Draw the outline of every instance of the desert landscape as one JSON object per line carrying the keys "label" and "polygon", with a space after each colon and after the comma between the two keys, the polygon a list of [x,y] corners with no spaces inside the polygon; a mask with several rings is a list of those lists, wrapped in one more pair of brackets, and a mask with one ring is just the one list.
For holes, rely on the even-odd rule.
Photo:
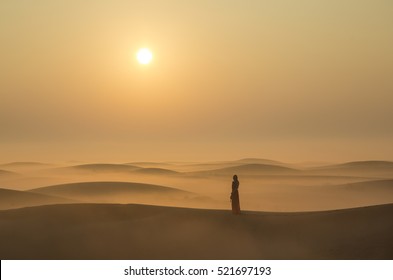
{"label": "desert landscape", "polygon": [[[58,164],[27,162],[6,163],[0,166],[0,259],[393,259],[393,162],[383,161],[363,161],[324,165],[294,164],[254,158],[233,161],[211,162],[154,162]],[[234,174],[238,175],[240,183],[239,193],[242,215],[232,215],[229,197],[231,190],[231,181]]]}
{"label": "desert landscape", "polygon": [[[393,260],[393,20],[393,1],[301,1],[285,0],[275,1],[177,0],[27,1],[1,0],[0,8],[0,258],[6,260],[158,259],[229,259],[236,260],[257,259],[365,260],[378,259]],[[335,271],[323,275],[343,275]]]}

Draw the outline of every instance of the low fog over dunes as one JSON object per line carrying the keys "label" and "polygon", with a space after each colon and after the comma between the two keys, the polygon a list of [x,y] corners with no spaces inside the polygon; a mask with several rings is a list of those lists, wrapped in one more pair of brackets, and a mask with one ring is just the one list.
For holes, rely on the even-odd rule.
{"label": "low fog over dunes", "polygon": [[130,205],[71,204],[67,205],[45,206],[14,210],[0,211],[0,259],[393,259],[393,204],[343,210],[321,212],[291,213],[248,212],[240,216],[234,216],[228,211]]}
{"label": "low fog over dunes", "polygon": [[[271,160],[250,158],[232,161],[219,161],[202,163],[178,162],[132,162],[128,164],[98,163],[67,166],[45,164],[43,169],[42,164],[24,163],[20,165],[42,166],[41,168],[19,171],[17,176],[0,176],[0,186],[7,189],[24,190],[36,189],[45,186],[66,185],[73,193],[53,193],[52,195],[94,203],[135,203],[216,209],[229,209],[232,175],[238,174],[240,182],[240,201],[242,209],[253,211],[306,211],[339,209],[381,204],[393,203],[393,195],[388,181],[393,179],[393,172],[389,172],[393,162],[379,161],[355,162],[310,168],[307,166],[283,163]],[[134,183],[126,188],[120,187],[121,183],[134,182],[141,185],[145,184],[145,192],[138,191]],[[173,192],[164,192],[159,188],[152,189],[151,185],[172,187]],[[77,192],[72,184],[86,182],[83,191]],[[101,190],[100,182],[114,182],[113,184],[105,186],[105,190]],[[351,187],[350,183],[363,183]],[[382,187],[381,179],[387,180]]]}

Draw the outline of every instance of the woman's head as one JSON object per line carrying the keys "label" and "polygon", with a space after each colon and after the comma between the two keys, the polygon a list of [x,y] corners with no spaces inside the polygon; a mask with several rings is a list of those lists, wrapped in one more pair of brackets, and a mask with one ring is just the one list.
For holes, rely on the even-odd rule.
{"label": "woman's head", "polygon": [[234,181],[238,180],[238,179],[237,175],[234,175],[233,178],[233,180],[236,180]]}

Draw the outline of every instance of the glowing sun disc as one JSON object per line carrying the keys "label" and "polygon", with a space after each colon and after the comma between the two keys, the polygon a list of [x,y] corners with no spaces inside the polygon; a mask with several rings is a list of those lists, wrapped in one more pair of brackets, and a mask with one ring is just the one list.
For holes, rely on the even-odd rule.
{"label": "glowing sun disc", "polygon": [[153,56],[150,50],[146,48],[141,48],[137,53],[137,59],[140,64],[148,64],[152,60]]}

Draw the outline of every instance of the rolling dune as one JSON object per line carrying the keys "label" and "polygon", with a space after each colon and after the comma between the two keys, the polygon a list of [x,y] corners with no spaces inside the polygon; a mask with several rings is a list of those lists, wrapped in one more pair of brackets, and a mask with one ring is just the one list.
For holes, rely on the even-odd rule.
{"label": "rolling dune", "polygon": [[94,203],[138,203],[164,205],[187,205],[187,204],[195,206],[199,203],[206,203],[210,201],[207,197],[203,197],[197,194],[173,188],[162,186],[149,184],[125,182],[82,182],[80,183],[74,183],[51,186],[33,189],[30,192],[55,196],[87,202]]}
{"label": "rolling dune", "polygon": [[365,191],[370,191],[375,192],[380,191],[384,192],[387,191],[392,193],[393,191],[393,179],[388,179],[390,180],[377,180],[360,182],[352,183],[344,185],[343,185],[346,189],[350,190]]}
{"label": "rolling dune", "polygon": [[246,164],[235,166],[218,169],[195,172],[191,173],[195,175],[218,176],[230,176],[236,174],[240,176],[255,175],[291,175],[300,173],[300,171],[296,169],[291,168],[282,166],[265,164],[257,164]]}
{"label": "rolling dune", "polygon": [[1,210],[26,207],[30,206],[34,206],[54,204],[74,203],[76,201],[69,199],[48,195],[29,192],[24,191],[20,191],[5,189],[0,189],[0,210]]}
{"label": "rolling dune", "polygon": [[56,205],[0,211],[0,259],[393,259],[393,204],[333,211],[292,213],[247,212],[239,216],[233,216],[229,211],[217,210],[205,210],[150,206],[146,205],[72,204],[68,205]]}
{"label": "rolling dune", "polygon": [[149,175],[178,175],[181,173],[172,170],[161,168],[145,167],[147,168],[142,168],[134,170],[133,172],[135,173]]}
{"label": "rolling dune", "polygon": [[36,162],[12,162],[8,163],[2,164],[0,166],[8,169],[17,170],[30,170],[46,168],[52,166],[51,164]]}
{"label": "rolling dune", "polygon": [[112,173],[119,172],[130,172],[135,170],[139,168],[136,166],[129,165],[123,164],[108,164],[101,163],[97,164],[88,164],[78,165],[70,167],[65,168],[71,170],[75,170],[89,172],[108,172]]}
{"label": "rolling dune", "polygon": [[387,161],[358,161],[356,162],[350,162],[341,164],[333,165],[311,168],[307,171],[312,174],[329,175],[336,175],[357,176],[361,175],[362,176],[386,178],[393,178],[393,162]]}

